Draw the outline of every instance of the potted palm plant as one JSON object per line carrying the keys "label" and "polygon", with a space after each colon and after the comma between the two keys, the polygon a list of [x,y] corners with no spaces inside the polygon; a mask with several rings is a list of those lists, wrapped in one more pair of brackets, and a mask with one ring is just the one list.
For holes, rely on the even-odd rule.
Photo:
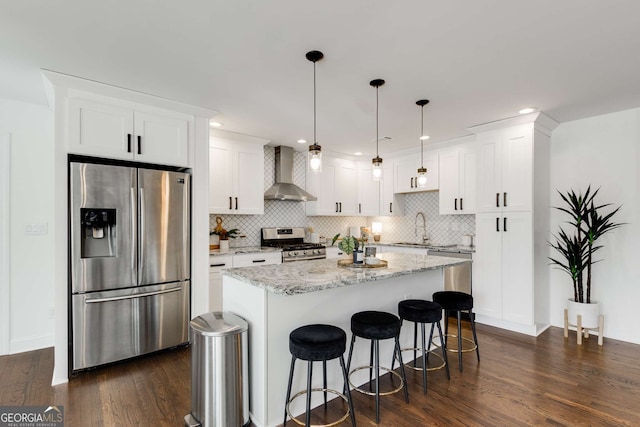
{"label": "potted palm plant", "polygon": [[581,314],[582,326],[586,328],[594,328],[598,327],[599,304],[591,299],[592,275],[592,265],[600,260],[594,260],[594,253],[603,247],[596,243],[604,234],[624,224],[612,222],[612,217],[620,210],[620,206],[604,214],[611,204],[596,205],[595,198],[599,190],[591,192],[590,185],[584,193],[570,190],[565,194],[557,191],[566,205],[554,208],[569,215],[571,219],[567,221],[568,229],[561,227],[557,234],[553,236],[555,241],[548,244],[558,252],[561,257],[550,257],[551,264],[568,274],[572,279],[574,294],[574,298],[568,302],[568,318],[575,326],[578,314]]}

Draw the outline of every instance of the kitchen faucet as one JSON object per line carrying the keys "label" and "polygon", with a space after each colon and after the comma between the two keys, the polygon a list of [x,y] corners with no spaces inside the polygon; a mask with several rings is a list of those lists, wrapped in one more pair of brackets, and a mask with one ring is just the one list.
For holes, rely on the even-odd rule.
{"label": "kitchen faucet", "polygon": [[[418,212],[416,215],[414,225],[414,233],[416,237],[418,234],[418,228],[422,229],[422,235],[421,242],[424,243],[428,240],[426,233],[426,222],[424,214],[422,212]],[[418,225],[418,217],[421,216],[422,218],[422,226],[420,227]]]}

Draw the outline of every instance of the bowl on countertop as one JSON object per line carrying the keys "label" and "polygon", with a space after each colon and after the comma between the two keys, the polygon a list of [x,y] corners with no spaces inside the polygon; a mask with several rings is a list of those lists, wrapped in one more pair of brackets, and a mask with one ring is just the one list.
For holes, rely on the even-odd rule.
{"label": "bowl on countertop", "polygon": [[380,263],[380,259],[376,257],[365,257],[364,262],[365,260],[365,264],[372,265],[376,265]]}

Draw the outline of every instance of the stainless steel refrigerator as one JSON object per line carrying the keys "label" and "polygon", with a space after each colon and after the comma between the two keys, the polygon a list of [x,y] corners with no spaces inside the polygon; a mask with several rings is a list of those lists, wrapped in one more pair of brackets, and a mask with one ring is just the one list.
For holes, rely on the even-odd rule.
{"label": "stainless steel refrigerator", "polygon": [[70,161],[70,321],[72,357],[70,369],[74,371],[108,363],[179,345],[188,341],[188,330],[190,299],[190,175],[182,172]]}

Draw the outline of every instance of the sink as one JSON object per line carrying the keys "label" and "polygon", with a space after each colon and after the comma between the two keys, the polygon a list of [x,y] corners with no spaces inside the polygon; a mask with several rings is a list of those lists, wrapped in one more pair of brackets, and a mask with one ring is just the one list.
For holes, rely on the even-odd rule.
{"label": "sink", "polygon": [[395,245],[408,246],[422,247],[427,248],[432,246],[431,244],[425,243],[404,242],[394,242],[396,243],[391,243],[391,245]]}

